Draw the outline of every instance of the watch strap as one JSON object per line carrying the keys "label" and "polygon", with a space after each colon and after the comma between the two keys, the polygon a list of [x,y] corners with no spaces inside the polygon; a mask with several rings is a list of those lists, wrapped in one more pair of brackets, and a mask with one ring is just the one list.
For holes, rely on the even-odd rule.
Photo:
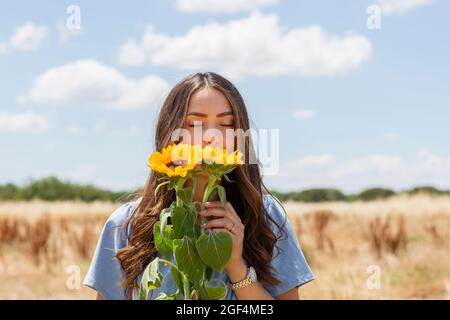
{"label": "watch strap", "polygon": [[249,285],[255,282],[249,275],[250,268],[247,268],[247,272],[246,277],[242,280],[235,283],[230,283],[233,290],[239,289]]}

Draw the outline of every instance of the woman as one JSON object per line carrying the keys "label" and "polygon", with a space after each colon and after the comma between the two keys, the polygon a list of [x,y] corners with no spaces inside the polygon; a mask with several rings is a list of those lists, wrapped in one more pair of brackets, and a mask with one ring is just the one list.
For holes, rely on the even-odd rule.
{"label": "woman", "polygon": [[[278,200],[269,193],[262,181],[259,164],[247,160],[254,155],[251,140],[247,139],[245,143],[245,164],[237,167],[229,176],[232,182],[220,182],[225,188],[228,202],[225,208],[217,201],[211,201],[202,214],[209,219],[204,227],[213,232],[224,231],[231,234],[233,241],[232,255],[223,272],[213,272],[212,278],[224,281],[229,287],[226,299],[299,299],[298,287],[314,279],[284,210]],[[168,207],[175,199],[174,190],[161,189],[158,198],[154,198],[154,191],[158,183],[156,173],[151,172],[143,191],[134,201],[127,202],[114,211],[105,224],[88,271],[83,283],[97,291],[97,299],[137,299],[138,285],[143,271],[147,264],[159,255],[154,245],[152,230],[162,208]],[[240,94],[233,84],[218,74],[208,72],[190,75],[179,82],[169,93],[160,111],[156,128],[155,141],[156,149],[161,150],[173,142],[173,133],[183,129],[192,135],[198,126],[216,133],[212,135],[203,134],[201,142],[203,146],[220,142],[228,149],[233,142],[225,133],[226,129],[242,129],[245,133],[249,128],[249,120],[245,104]],[[150,292],[148,299],[155,299],[160,292],[174,293],[177,289],[170,274],[170,266],[160,265],[164,277],[161,287]],[[200,192],[193,196],[201,202],[201,185],[197,188]],[[256,273],[256,282],[242,281],[248,277],[254,278]],[[240,283],[240,287],[231,285]]]}

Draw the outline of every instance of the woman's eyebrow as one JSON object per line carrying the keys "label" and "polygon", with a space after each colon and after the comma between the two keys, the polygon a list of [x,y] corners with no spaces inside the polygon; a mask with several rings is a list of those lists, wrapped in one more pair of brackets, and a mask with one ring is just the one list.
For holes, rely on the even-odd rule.
{"label": "woman's eyebrow", "polygon": [[[207,114],[196,112],[190,112],[185,116],[191,116],[189,115],[203,117],[207,117]],[[225,111],[227,112],[223,112],[216,115],[216,117],[222,117],[230,115],[233,115],[233,112],[231,111]]]}
{"label": "woman's eyebrow", "polygon": [[202,117],[207,117],[207,114],[196,112],[189,112],[187,115],[187,116],[192,115]]}
{"label": "woman's eyebrow", "polygon": [[223,112],[216,115],[216,117],[223,117],[229,115],[233,115],[233,112],[231,111],[226,111],[228,112]]}

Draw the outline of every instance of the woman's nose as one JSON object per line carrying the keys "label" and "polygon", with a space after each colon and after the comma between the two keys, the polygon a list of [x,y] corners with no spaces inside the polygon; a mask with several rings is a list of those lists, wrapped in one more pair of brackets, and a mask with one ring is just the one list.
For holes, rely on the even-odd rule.
{"label": "woman's nose", "polygon": [[208,123],[205,127],[203,127],[204,130],[202,134],[203,147],[208,145],[214,147],[223,147],[223,143],[224,137],[223,133],[217,125],[212,123]]}
{"label": "woman's nose", "polygon": [[217,142],[217,137],[214,135],[210,136],[207,136],[203,138],[203,147],[208,146],[208,145],[211,146],[215,146]]}

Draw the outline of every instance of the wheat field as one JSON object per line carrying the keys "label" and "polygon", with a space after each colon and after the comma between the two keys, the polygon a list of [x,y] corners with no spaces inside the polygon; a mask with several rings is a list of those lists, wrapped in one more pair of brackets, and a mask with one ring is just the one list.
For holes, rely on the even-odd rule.
{"label": "wheat field", "polygon": [[[315,275],[315,280],[299,288],[301,299],[450,299],[450,260],[449,256],[450,216],[450,196],[436,196],[420,194],[414,196],[400,195],[384,200],[365,202],[344,202],[310,203],[285,202],[284,207],[306,257]],[[86,272],[101,229],[106,219],[120,204],[96,202],[91,203],[30,201],[26,202],[0,202],[0,299],[94,299],[95,292],[80,283]]]}

